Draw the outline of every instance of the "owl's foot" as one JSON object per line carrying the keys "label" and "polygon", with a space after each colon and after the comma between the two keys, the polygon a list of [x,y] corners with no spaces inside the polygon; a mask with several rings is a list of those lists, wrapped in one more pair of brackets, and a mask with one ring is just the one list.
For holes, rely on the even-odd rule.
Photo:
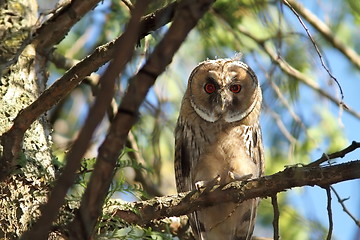
{"label": "owl's foot", "polygon": [[253,175],[254,174],[241,175],[232,171],[228,171],[228,174],[230,178],[231,179],[235,181],[242,181],[250,179]]}
{"label": "owl's foot", "polygon": [[220,179],[221,179],[220,175],[217,175],[215,178],[209,181],[198,181],[195,183],[195,187],[198,191],[201,190],[201,189],[206,187],[210,189],[214,186],[219,184],[220,183]]}

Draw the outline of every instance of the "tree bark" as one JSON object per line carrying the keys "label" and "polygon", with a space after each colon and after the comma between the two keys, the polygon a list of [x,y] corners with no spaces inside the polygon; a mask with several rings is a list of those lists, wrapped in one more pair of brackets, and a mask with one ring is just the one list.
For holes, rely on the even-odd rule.
{"label": "tree bark", "polygon": [[[1,72],[0,93],[0,133],[2,143],[7,141],[3,134],[12,126],[12,121],[20,111],[34,101],[45,88],[46,76],[43,71],[45,62],[43,58],[37,55],[33,45],[27,45],[30,39],[37,20],[37,0],[28,0],[10,1],[1,1],[0,12],[0,68]],[[13,239],[18,238],[28,228],[31,221],[39,215],[39,206],[46,202],[49,185],[54,179],[54,169],[52,163],[50,129],[44,115],[32,124],[26,133],[19,152],[20,160],[15,166],[15,171],[4,181],[0,183],[0,238]],[[1,158],[4,150],[0,148]]]}

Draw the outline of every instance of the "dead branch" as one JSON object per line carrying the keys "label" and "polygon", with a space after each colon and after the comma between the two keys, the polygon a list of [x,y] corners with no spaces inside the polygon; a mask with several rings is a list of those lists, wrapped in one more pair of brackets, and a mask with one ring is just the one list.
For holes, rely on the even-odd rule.
{"label": "dead branch", "polygon": [[[324,167],[290,167],[278,173],[260,178],[242,182],[233,182],[223,186],[215,186],[212,190],[193,191],[171,196],[159,197],[146,201],[142,201],[128,204],[129,208],[125,210],[121,209],[116,211],[116,215],[121,218],[130,223],[141,224],[145,224],[154,219],[160,219],[166,217],[184,215],[208,206],[230,201],[239,202],[249,199],[259,197],[270,197],[278,193],[295,187],[310,186],[316,186],[325,187],[340,182],[360,178],[360,160]],[[129,209],[136,209],[136,212]]]}
{"label": "dead branch", "polygon": [[[20,112],[13,121],[13,125],[10,130],[5,133],[1,136],[1,144],[3,147],[3,155],[0,161],[0,181],[4,180],[12,171],[17,163],[18,156],[21,150],[23,137],[25,132],[35,120],[68,95],[81,81],[108,61],[113,57],[114,50],[116,45],[123,40],[123,34],[119,38],[95,49],[93,53],[74,66],[68,71],[51,86],[47,89],[31,104]],[[169,22],[173,17],[177,4],[173,3],[148,15],[143,18],[140,25],[139,39],[143,37],[151,31],[155,30]]]}
{"label": "dead branch", "polygon": [[88,237],[91,233],[101,211],[102,205],[111,183],[116,162],[121,151],[125,145],[128,133],[137,119],[139,107],[145,98],[149,90],[153,85],[157,77],[164,71],[166,67],[172,60],[173,56],[183,42],[190,31],[211,5],[214,0],[207,0],[191,1],[185,0],[180,2],[173,22],[165,36],[159,43],[145,64],[134,78],[130,79],[129,85],[116,115],[112,123],[108,134],[99,149],[98,157],[88,185],[82,199],[80,208],[76,214],[74,220],[69,226],[71,234],[75,239],[83,239]]}
{"label": "dead branch", "polygon": [[342,44],[341,40],[334,35],[331,29],[315,15],[310,11],[300,4],[299,1],[293,0],[286,0],[285,3],[288,2],[296,11],[299,14],[305,19],[332,45],[338,50],[347,58],[359,69],[360,69],[360,57],[353,49],[348,47],[343,43]]}

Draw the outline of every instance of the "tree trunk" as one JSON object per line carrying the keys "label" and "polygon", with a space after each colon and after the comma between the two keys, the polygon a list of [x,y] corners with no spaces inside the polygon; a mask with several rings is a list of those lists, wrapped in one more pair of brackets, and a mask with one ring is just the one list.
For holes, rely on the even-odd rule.
{"label": "tree trunk", "polygon": [[[1,73],[0,92],[0,133],[1,137],[12,125],[12,121],[21,110],[35,100],[44,89],[46,84],[45,60],[36,54],[34,47],[28,43],[35,26],[38,17],[36,0],[21,0],[17,1],[5,0],[0,0],[0,67]],[[54,169],[52,164],[51,145],[50,135],[51,131],[44,115],[32,124],[25,134],[18,164],[15,171],[4,181],[0,183],[0,238],[11,239],[18,238],[38,216],[40,205],[46,201],[49,186],[54,179]],[[6,137],[1,139],[6,142]],[[1,156],[3,149],[0,149]]]}

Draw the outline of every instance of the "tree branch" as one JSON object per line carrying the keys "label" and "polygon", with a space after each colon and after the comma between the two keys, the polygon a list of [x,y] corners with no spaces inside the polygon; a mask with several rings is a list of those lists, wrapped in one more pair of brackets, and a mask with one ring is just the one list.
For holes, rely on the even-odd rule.
{"label": "tree branch", "polygon": [[274,240],[278,240],[280,238],[279,231],[279,221],[280,213],[278,205],[277,196],[275,193],[274,196],[271,197],[271,201],[273,206],[273,229],[274,233],[273,234],[273,238]]}
{"label": "tree branch", "polygon": [[337,49],[347,58],[359,69],[360,69],[360,57],[353,49],[348,47],[337,38],[333,33],[331,29],[315,15],[310,11],[300,4],[298,1],[294,0],[283,0],[286,5],[292,7],[299,14],[315,28],[333,47]]}
{"label": "tree branch", "polygon": [[[1,136],[1,143],[3,147],[3,155],[0,159],[0,181],[4,180],[12,171],[17,163],[17,159],[21,150],[23,137],[25,132],[35,120],[68,95],[85,77],[89,75],[111,59],[114,53],[115,45],[123,41],[123,35],[122,35],[114,41],[108,43],[95,49],[93,53],[74,66],[68,71],[51,86],[47,89],[31,104],[20,112],[13,121],[13,125],[10,130]],[[151,31],[153,31],[169,22],[173,17],[177,3],[173,3],[148,15],[143,18],[140,25],[139,39],[143,37]]]}
{"label": "tree branch", "polygon": [[85,1],[81,0],[73,0],[57,12],[49,19],[37,30],[33,39],[37,52],[45,54],[55,45],[59,43],[66,35],[70,31],[71,27],[81,19],[85,14],[96,6],[100,0],[89,0]]}
{"label": "tree branch", "polygon": [[82,199],[80,208],[76,214],[74,220],[69,226],[71,234],[75,239],[85,239],[94,227],[101,210],[102,205],[111,183],[116,162],[121,151],[125,145],[128,133],[137,119],[139,107],[145,98],[149,90],[153,85],[157,77],[164,71],[166,67],[172,60],[173,56],[183,42],[190,31],[211,5],[214,0],[199,0],[197,1],[187,0],[180,2],[173,22],[168,31],[152,53],[144,66],[140,70],[136,76],[129,80],[129,85],[116,115],[112,123],[108,134],[99,149],[98,157],[88,185]]}
{"label": "tree branch", "polygon": [[360,229],[360,220],[356,219],[356,218],[347,208],[344,203],[344,202],[350,198],[350,197],[343,199],[342,200],[340,196],[337,192],[334,187],[330,186],[330,188],[334,193],[338,201],[342,207],[344,212],[349,215],[349,216]]}
{"label": "tree branch", "polygon": [[328,161],[332,159],[338,158],[342,158],[347,154],[357,149],[358,148],[360,148],[360,142],[353,141],[349,146],[344,149],[341,150],[330,154],[323,153],[323,155],[317,160],[307,165],[307,167],[312,167],[317,166],[324,162]]}
{"label": "tree branch", "polygon": [[[154,219],[160,219],[165,217],[185,215],[202,208],[225,202],[239,202],[258,197],[270,197],[278,193],[295,187],[310,186],[318,186],[323,187],[340,182],[360,178],[360,160],[324,167],[290,167],[278,173],[256,179],[240,182],[233,182],[223,186],[214,186],[212,190],[207,189],[183,193],[171,196],[159,197],[146,201],[142,201],[128,204],[128,209],[122,209],[116,210],[116,215],[129,223],[140,224],[145,224]],[[129,209],[137,209],[135,212]]]}

